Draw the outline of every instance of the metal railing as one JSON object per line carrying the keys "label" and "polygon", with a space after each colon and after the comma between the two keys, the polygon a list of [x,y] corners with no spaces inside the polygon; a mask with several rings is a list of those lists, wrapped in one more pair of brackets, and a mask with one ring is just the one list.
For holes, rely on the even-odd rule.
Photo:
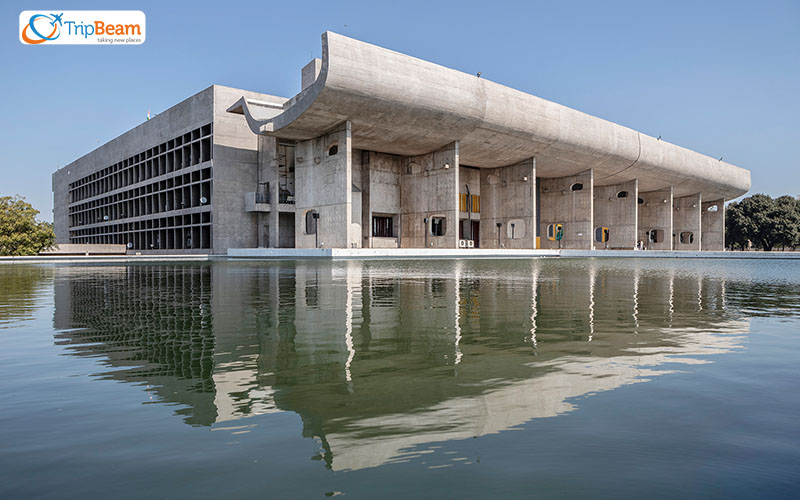
{"label": "metal railing", "polygon": [[283,190],[283,189],[279,191],[279,203],[284,204],[294,204],[294,194],[288,191],[289,190]]}

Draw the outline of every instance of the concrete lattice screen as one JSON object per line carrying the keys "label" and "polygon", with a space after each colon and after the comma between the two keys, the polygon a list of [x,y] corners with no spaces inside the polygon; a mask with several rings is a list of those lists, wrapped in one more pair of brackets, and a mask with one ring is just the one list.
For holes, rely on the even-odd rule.
{"label": "concrete lattice screen", "polygon": [[132,250],[211,249],[212,147],[212,124],[207,124],[71,183],[69,187],[70,200],[69,215],[70,243],[125,244]]}

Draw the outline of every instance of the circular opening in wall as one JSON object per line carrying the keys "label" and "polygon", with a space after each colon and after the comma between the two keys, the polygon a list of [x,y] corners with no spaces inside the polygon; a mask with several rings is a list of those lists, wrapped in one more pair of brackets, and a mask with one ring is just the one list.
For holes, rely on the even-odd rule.
{"label": "circular opening in wall", "polygon": [[617,198],[627,198],[628,196],[628,192],[626,191],[621,191],[617,193]]}
{"label": "circular opening in wall", "polygon": [[328,153],[329,156],[333,156],[337,154],[338,152],[338,145],[334,144],[329,148]]}
{"label": "circular opening in wall", "polygon": [[644,200],[642,198],[638,198],[638,204],[644,204]]}
{"label": "circular opening in wall", "polygon": [[575,183],[571,186],[571,190],[574,191],[579,191],[583,189],[583,184],[581,183]]}
{"label": "circular opening in wall", "polygon": [[707,208],[708,213],[709,212],[717,212],[719,209],[718,205],[713,205]]}

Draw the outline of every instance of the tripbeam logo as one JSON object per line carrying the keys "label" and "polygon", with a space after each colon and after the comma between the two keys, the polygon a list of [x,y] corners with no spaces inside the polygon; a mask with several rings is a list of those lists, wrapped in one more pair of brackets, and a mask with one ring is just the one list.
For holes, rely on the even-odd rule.
{"label": "tripbeam logo", "polygon": [[19,18],[20,42],[26,45],[87,44],[140,44],[145,41],[146,33],[145,27],[146,19],[143,11],[66,11],[60,12],[22,11]]}

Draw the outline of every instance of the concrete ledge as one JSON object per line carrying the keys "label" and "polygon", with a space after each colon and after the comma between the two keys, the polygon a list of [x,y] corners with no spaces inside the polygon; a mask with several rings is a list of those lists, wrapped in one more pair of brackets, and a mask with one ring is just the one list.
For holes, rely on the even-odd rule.
{"label": "concrete ledge", "polygon": [[62,244],[55,245],[51,248],[39,253],[40,256],[62,256],[69,255],[73,256],[82,255],[124,255],[128,252],[126,246],[122,244]]}
{"label": "concrete ledge", "polygon": [[558,257],[558,250],[527,250],[463,249],[442,249],[408,248],[404,249],[390,248],[348,249],[330,248],[318,249],[262,248],[252,249],[228,249],[228,257],[235,258],[255,258],[266,259],[289,258],[368,259],[439,259],[462,258],[521,258]]}
{"label": "concrete ledge", "polygon": [[663,258],[688,259],[800,259],[800,252],[773,252],[711,251],[647,250],[643,251],[627,250],[560,250],[560,257],[567,258]]}
{"label": "concrete ledge", "polygon": [[233,248],[228,250],[228,257],[235,259],[245,258],[258,259],[301,259],[312,258],[337,259],[449,259],[453,258],[476,259],[561,257],[566,258],[664,258],[687,259],[800,259],[800,252],[750,252],[728,251],[719,252],[713,251],[671,251],[595,250],[566,250],[478,249],[407,249],[385,248],[355,249],[326,248],[316,249],[274,248]]}
{"label": "concrete ledge", "polygon": [[72,263],[82,264],[91,263],[148,263],[171,262],[190,262],[207,261],[212,260],[214,256],[203,254],[187,254],[183,255],[93,255],[87,256],[65,255],[9,256],[0,256],[0,265],[7,264],[59,263],[57,264]]}

